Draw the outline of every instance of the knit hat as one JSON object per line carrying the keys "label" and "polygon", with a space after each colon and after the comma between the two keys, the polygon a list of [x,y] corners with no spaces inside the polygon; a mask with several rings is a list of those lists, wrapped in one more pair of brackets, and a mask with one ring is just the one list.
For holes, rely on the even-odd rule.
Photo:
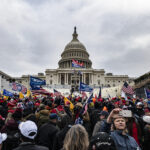
{"label": "knit hat", "polygon": [[18,127],[21,133],[24,137],[26,137],[30,139],[34,139],[37,134],[37,126],[33,121],[27,120],[29,121],[22,122],[18,125],[20,126]]}
{"label": "knit hat", "polygon": [[51,113],[49,117],[51,119],[57,119],[58,117],[56,113]]}

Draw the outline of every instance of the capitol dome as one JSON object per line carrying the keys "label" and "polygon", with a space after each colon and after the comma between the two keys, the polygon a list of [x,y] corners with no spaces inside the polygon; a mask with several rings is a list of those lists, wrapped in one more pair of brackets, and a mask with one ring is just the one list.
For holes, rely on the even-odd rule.
{"label": "capitol dome", "polygon": [[84,68],[91,68],[92,64],[91,60],[89,59],[89,55],[87,51],[86,50],[85,46],[79,41],[77,37],[78,37],[78,35],[76,31],[76,26],[74,29],[74,33],[72,34],[73,38],[71,42],[70,42],[66,45],[64,50],[62,54],[61,55],[61,59],[58,64],[59,64],[59,68],[72,68],[72,59],[76,60],[80,63],[83,63],[84,64]]}

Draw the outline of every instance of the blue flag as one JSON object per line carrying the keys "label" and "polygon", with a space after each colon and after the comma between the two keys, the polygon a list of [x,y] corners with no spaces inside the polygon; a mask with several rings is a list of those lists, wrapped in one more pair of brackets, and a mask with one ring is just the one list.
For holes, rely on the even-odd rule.
{"label": "blue flag", "polygon": [[87,102],[88,103],[89,103],[93,102],[92,97],[93,99],[93,92],[88,99]]}
{"label": "blue flag", "polygon": [[80,85],[79,90],[81,91],[92,92],[93,90],[93,88],[92,88],[88,85],[84,83],[80,82]]}
{"label": "blue flag", "polygon": [[46,85],[46,84],[45,80],[43,80],[39,78],[31,76],[30,77],[30,85],[33,91],[34,90],[39,90],[41,87],[41,85]]}
{"label": "blue flag", "polygon": [[13,95],[13,93],[8,91],[5,89],[3,91],[3,95],[12,97]]}
{"label": "blue flag", "polygon": [[145,93],[147,98],[150,98],[150,90],[149,89],[145,89]]}

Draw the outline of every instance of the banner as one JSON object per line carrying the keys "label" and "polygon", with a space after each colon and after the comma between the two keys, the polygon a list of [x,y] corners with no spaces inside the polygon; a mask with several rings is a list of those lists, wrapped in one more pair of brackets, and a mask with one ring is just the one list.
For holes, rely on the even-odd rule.
{"label": "banner", "polygon": [[12,97],[13,95],[13,93],[8,91],[5,89],[3,91],[3,95]]}
{"label": "banner", "polygon": [[92,88],[88,85],[84,83],[80,82],[80,85],[79,90],[81,91],[92,92],[93,90],[93,88]]}
{"label": "banner", "polygon": [[26,94],[27,90],[27,88],[25,86],[18,83],[13,82],[13,83],[10,84],[10,86],[11,86],[13,91],[23,92],[21,93]]}
{"label": "banner", "polygon": [[39,78],[31,76],[30,77],[30,85],[33,91],[34,90],[39,90],[41,87],[41,85],[46,85],[46,84],[45,80],[43,80]]}

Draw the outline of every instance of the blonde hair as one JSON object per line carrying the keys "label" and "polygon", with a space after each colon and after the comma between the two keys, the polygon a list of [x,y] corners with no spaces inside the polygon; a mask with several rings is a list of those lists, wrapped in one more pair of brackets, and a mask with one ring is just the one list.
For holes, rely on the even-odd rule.
{"label": "blonde hair", "polygon": [[84,127],[80,125],[75,125],[71,127],[67,133],[64,141],[63,149],[66,150],[87,150],[89,145],[89,143],[88,134]]}

